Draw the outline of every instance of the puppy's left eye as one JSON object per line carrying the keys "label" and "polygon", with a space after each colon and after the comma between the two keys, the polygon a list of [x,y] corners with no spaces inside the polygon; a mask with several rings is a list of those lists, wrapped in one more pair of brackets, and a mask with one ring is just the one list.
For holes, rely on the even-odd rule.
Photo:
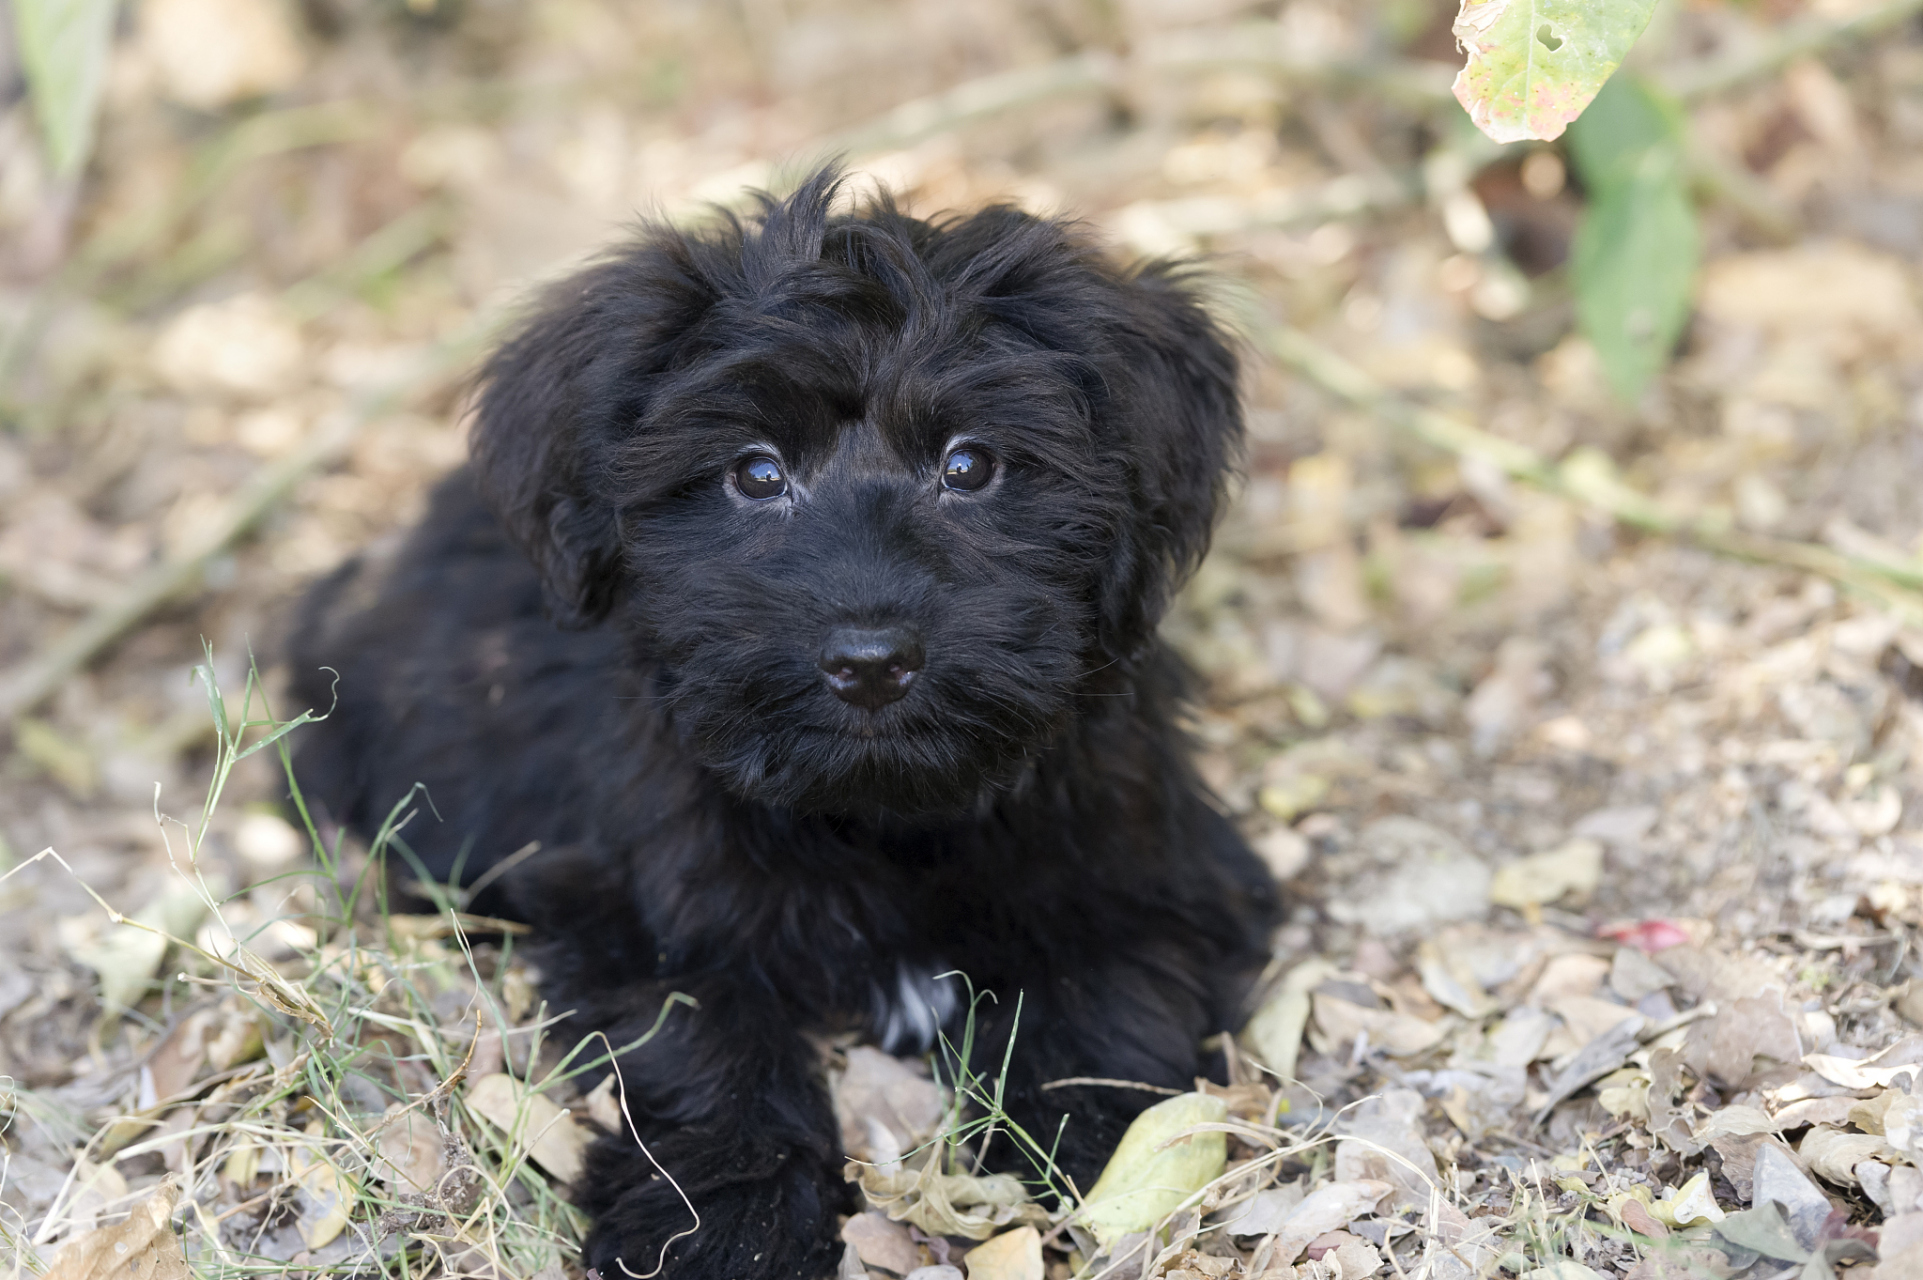
{"label": "puppy's left eye", "polygon": [[983,450],[970,446],[956,449],[950,453],[944,463],[942,482],[945,488],[956,492],[973,493],[983,489],[993,476],[994,460]]}
{"label": "puppy's left eye", "polygon": [[736,486],[743,495],[753,500],[765,500],[781,496],[787,489],[787,481],[777,460],[767,455],[755,455],[744,459],[736,465],[733,474]]}

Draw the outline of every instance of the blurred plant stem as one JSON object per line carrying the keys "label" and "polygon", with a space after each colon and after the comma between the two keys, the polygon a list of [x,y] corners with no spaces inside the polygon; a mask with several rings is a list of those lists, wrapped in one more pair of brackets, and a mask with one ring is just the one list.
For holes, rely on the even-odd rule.
{"label": "blurred plant stem", "polygon": [[176,288],[192,283],[231,260],[233,249],[213,242],[223,234],[219,228],[209,228],[170,254],[157,251],[181,235],[197,213],[240,172],[257,160],[293,151],[368,137],[381,125],[383,116],[372,103],[342,101],[263,112],[237,122],[197,149],[185,179],[163,200],[110,222],[83,242],[52,277],[38,288],[19,320],[0,339],[0,387],[14,386],[62,298],[99,295],[114,272],[156,256],[160,258],[126,287],[130,298],[148,306]]}
{"label": "blurred plant stem", "polygon": [[1293,327],[1258,321],[1251,327],[1276,362],[1347,404],[1440,451],[1492,466],[1511,478],[1558,495],[1644,533],[1686,541],[1717,554],[1754,563],[1774,565],[1820,576],[1890,612],[1906,625],[1923,627],[1923,561],[1863,557],[1821,546],[1746,532],[1733,527],[1727,518],[1671,509],[1623,481],[1608,456],[1593,448],[1578,448],[1556,463],[1522,444],[1498,437],[1446,413],[1408,400],[1383,386],[1339,354]]}
{"label": "blurred plant stem", "polygon": [[492,337],[501,318],[484,314],[424,352],[414,369],[389,385],[366,394],[324,422],[296,450],[259,471],[229,497],[219,513],[192,542],[136,578],[120,596],[97,607],[87,617],[0,680],[0,723],[8,723],[38,705],[64,682],[167,601],[196,586],[209,564],[254,528],[302,479],[342,458],[366,424],[443,386],[460,373]]}
{"label": "blurred plant stem", "polygon": [[1656,77],[1666,92],[1685,100],[1699,99],[1734,89],[1776,72],[1802,57],[1820,53],[1840,43],[1871,36],[1923,11],[1923,0],[1887,0],[1883,4],[1840,19],[1804,19],[1785,24],[1759,42],[1665,70]]}

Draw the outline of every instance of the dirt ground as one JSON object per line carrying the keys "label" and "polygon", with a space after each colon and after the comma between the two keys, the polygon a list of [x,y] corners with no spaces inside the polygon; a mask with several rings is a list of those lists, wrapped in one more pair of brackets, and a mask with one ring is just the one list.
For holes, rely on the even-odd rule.
{"label": "dirt ground", "polygon": [[[1247,341],[1248,473],[1213,551],[1166,626],[1206,680],[1195,723],[1206,774],[1287,887],[1293,911],[1243,1053],[1291,1082],[1247,1068],[1228,1154],[1247,1174],[1136,1250],[1040,1226],[1048,1274],[1342,1276],[1923,1275],[1923,986],[1912,944],[1923,906],[1923,604],[1637,528],[1429,443],[1269,357],[1280,327],[1353,364],[1402,403],[1437,409],[1553,460],[1599,450],[1623,481],[1685,519],[1923,575],[1923,26],[1914,16],[1686,98],[1706,250],[1693,315],[1673,365],[1634,405],[1614,398],[1575,323],[1566,258],[1584,200],[1556,145],[1481,145],[1450,98],[1452,11],[1426,1],[1241,3],[1224,0],[737,0],[142,0],[122,16],[95,156],[80,180],[56,179],[39,157],[12,50],[0,45],[0,668],[18,677],[95,613],[123,604],[157,566],[184,565],[178,586],[14,719],[0,746],[1,1261],[28,1275],[161,1189],[198,1273],[347,1274],[571,1274],[569,1209],[548,1206],[541,1252],[379,1252],[352,1195],[327,1236],[311,1161],[240,1165],[209,1099],[252,1068],[283,1073],[314,1025],[257,973],[243,982],[127,940],[88,894],[216,951],[240,929],[298,986],[319,944],[271,750],[236,765],[183,887],[184,820],[197,821],[219,753],[204,686],[189,678],[205,643],[232,705],[256,653],[272,688],[277,620],[305,582],[414,519],[428,483],[463,457],[463,379],[486,332],[525,290],[648,214],[687,219],[836,151],[924,213],[1000,200],[1089,220],[1124,254],[1202,254]],[[1845,0],[1665,3],[1631,65],[1660,82],[1873,7]],[[1025,1219],[951,1232],[907,1212],[923,1188],[854,1220],[846,1274],[901,1275]],[[442,967],[438,1030],[483,986],[505,999],[493,1049],[533,1016],[512,954],[424,937],[405,963]],[[246,1003],[267,1009],[252,1050],[210,1048]],[[127,1114],[178,1135],[171,1147],[104,1137]],[[296,1106],[273,1121],[295,1138],[352,1122]],[[1330,1188],[1383,1187],[1332,1216],[1301,1212]],[[982,1254],[970,1275],[1032,1276]]]}

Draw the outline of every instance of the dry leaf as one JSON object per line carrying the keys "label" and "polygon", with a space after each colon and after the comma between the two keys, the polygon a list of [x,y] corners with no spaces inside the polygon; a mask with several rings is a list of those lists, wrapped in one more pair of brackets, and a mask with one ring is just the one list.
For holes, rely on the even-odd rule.
{"label": "dry leaf", "polygon": [[1613,1002],[1593,997],[1566,996],[1545,1003],[1549,1010],[1562,1019],[1575,1047],[1579,1048],[1600,1038],[1625,1021],[1634,1020],[1638,1033],[1648,1020],[1634,1010]]}
{"label": "dry leaf", "polygon": [[1811,1172],[1838,1186],[1858,1186],[1861,1180],[1855,1171],[1857,1165],[1866,1161],[1897,1163],[1904,1155],[1879,1135],[1849,1133],[1826,1125],[1812,1127],[1799,1145],[1798,1153]]}
{"label": "dry leaf", "polygon": [[1684,1059],[1697,1074],[1735,1088],[1772,1063],[1795,1062],[1802,1045],[1785,1006],[1785,996],[1779,985],[1760,995],[1720,1002],[1717,1015],[1697,1022],[1690,1027],[1683,1050]]}
{"label": "dry leaf", "polygon": [[940,1173],[941,1147],[937,1144],[918,1168],[851,1167],[867,1200],[894,1221],[910,1223],[928,1234],[984,1240],[1006,1227],[1021,1224],[1040,1226],[1049,1222],[1045,1210],[1031,1201],[1021,1181],[1009,1174],[975,1176]]}
{"label": "dry leaf", "polygon": [[1899,1076],[1908,1075],[1914,1079],[1923,1077],[1923,1036],[1912,1035],[1867,1059],[1855,1060],[1824,1054],[1804,1055],[1803,1064],[1825,1079],[1852,1090],[1889,1087]]}
{"label": "dry leaf", "polygon": [[614,1073],[610,1072],[586,1096],[584,1104],[590,1119],[608,1133],[621,1134],[626,1132],[626,1121],[623,1116]]}
{"label": "dry leaf", "polygon": [[1341,632],[1355,628],[1367,619],[1368,611],[1359,558],[1349,532],[1349,511],[1353,481],[1352,464],[1339,454],[1326,452],[1297,459],[1288,471],[1289,498],[1299,554],[1295,558],[1294,574],[1297,591],[1304,603],[1327,625]]}
{"label": "dry leaf", "polygon": [[1278,826],[1258,837],[1251,844],[1278,882],[1286,882],[1295,878],[1308,864],[1311,852],[1309,842],[1300,834],[1287,826]]}
{"label": "dry leaf", "polygon": [[1549,1037],[1556,1027],[1558,1021],[1548,1012],[1524,1006],[1520,1006],[1509,1011],[1488,1036],[1489,1058],[1498,1067],[1526,1067],[1542,1056]]}
{"label": "dry leaf", "polygon": [[1603,846],[1596,840],[1578,837],[1552,850],[1522,858],[1498,868],[1491,883],[1490,896],[1495,904],[1521,910],[1542,906],[1572,895],[1580,899],[1588,897],[1600,885],[1603,868]]}
{"label": "dry leaf", "polygon": [[1317,1189],[1296,1205],[1282,1225],[1271,1254],[1271,1264],[1293,1262],[1315,1238],[1327,1232],[1342,1228],[1359,1218],[1374,1212],[1376,1205],[1395,1190],[1394,1185],[1384,1181],[1364,1180],[1347,1182],[1332,1182]]}
{"label": "dry leaf", "polygon": [[1828,1124],[1840,1126],[1849,1122],[1850,1113],[1858,1103],[1853,1096],[1843,1095],[1831,1097],[1805,1098],[1777,1108],[1772,1114],[1772,1122],[1778,1131],[1790,1131],[1818,1124]]}
{"label": "dry leaf", "polygon": [[117,1206],[124,1203],[129,1191],[124,1177],[111,1162],[95,1163],[83,1155],[76,1158],[72,1175],[72,1188],[65,1213],[70,1222],[91,1229],[108,1206]]}
{"label": "dry leaf", "polygon": [[1145,1110],[1133,1120],[1082,1206],[1080,1222],[1106,1246],[1128,1232],[1149,1229],[1222,1172],[1226,1162],[1226,1138],[1221,1130],[1194,1131],[1198,1126],[1223,1123],[1228,1115],[1224,1099],[1199,1092],[1171,1097]]}
{"label": "dry leaf", "polygon": [[873,1048],[860,1046],[848,1049],[846,1069],[835,1079],[832,1098],[840,1124],[844,1152],[851,1158],[879,1164],[894,1163],[932,1137],[940,1126],[945,1113],[945,1095],[921,1064],[908,1062]]}
{"label": "dry leaf", "polygon": [[850,1217],[840,1231],[841,1239],[856,1250],[857,1256],[863,1264],[880,1267],[904,1277],[921,1265],[922,1251],[903,1224],[891,1220],[883,1213],[873,1210]]}
{"label": "dry leaf", "polygon": [[1346,1230],[1325,1233],[1312,1242],[1305,1251],[1309,1257],[1333,1268],[1342,1277],[1373,1277],[1383,1264],[1382,1256],[1371,1244]]}
{"label": "dry leaf", "polygon": [[1363,1100],[1348,1113],[1343,1128],[1347,1136],[1335,1146],[1334,1175],[1338,1182],[1387,1182],[1397,1188],[1403,1206],[1424,1206],[1441,1182],[1437,1164],[1423,1134],[1421,1118],[1426,1106],[1420,1093],[1407,1089],[1390,1089],[1377,1097]]}
{"label": "dry leaf", "polygon": [[262,1031],[263,1014],[252,1004],[233,997],[223,1001],[218,1012],[218,1021],[206,1043],[207,1065],[217,1071],[257,1058],[264,1053],[265,1047]]}
{"label": "dry leaf", "polygon": [[1039,1234],[1033,1226],[1023,1226],[995,1237],[971,1250],[962,1257],[968,1280],[1044,1280],[1045,1273]]}
{"label": "dry leaf", "polygon": [[1500,644],[1493,669],[1476,687],[1463,706],[1463,714],[1472,731],[1472,746],[1479,756],[1492,756],[1505,744],[1532,726],[1538,701],[1552,690],[1552,682],[1545,669],[1548,650],[1540,641],[1524,636],[1510,636]]}
{"label": "dry leaf", "polygon": [[244,1192],[249,1189],[258,1173],[264,1148],[259,1143],[243,1142],[236,1145],[222,1164],[221,1176]]}
{"label": "dry leaf", "polygon": [[1620,1205],[1619,1216],[1626,1227],[1640,1234],[1658,1239],[1666,1239],[1670,1234],[1670,1227],[1657,1219],[1644,1202],[1632,1197],[1626,1197]]}
{"label": "dry leaf", "polygon": [[1311,990],[1337,971],[1334,965],[1322,959],[1312,959],[1296,965],[1276,987],[1248,1023],[1243,1035],[1258,1059],[1284,1081],[1293,1079],[1302,1039],[1311,1013]]}
{"label": "dry leaf", "polygon": [[1433,1081],[1439,1087],[1447,1084],[1448,1091],[1441,1100],[1442,1109],[1455,1126],[1474,1141],[1493,1131],[1505,1130],[1513,1121],[1516,1110],[1525,1101],[1528,1078],[1523,1066],[1479,1065],[1476,1069],[1436,1072]]}
{"label": "dry leaf", "polygon": [[179,1193],[171,1180],[121,1222],[91,1230],[63,1245],[42,1280],[190,1280],[190,1272],[169,1221]]}
{"label": "dry leaf", "polygon": [[1669,1188],[1665,1197],[1650,1205],[1650,1212],[1658,1221],[1669,1227],[1682,1228],[1697,1222],[1718,1222],[1725,1216],[1715,1200],[1709,1185],[1707,1172],[1700,1172],[1678,1187]]}
{"label": "dry leaf", "polygon": [[1707,1141],[1718,1136],[1740,1136],[1776,1133],[1782,1126],[1759,1108],[1740,1104],[1732,1104],[1713,1112],[1694,1128],[1693,1134],[1698,1140]]}
{"label": "dry leaf", "polygon": [[245,815],[238,824],[233,834],[233,844],[236,851],[256,875],[268,876],[279,873],[309,850],[308,838],[277,814],[255,811]]}
{"label": "dry leaf", "polygon": [[1467,850],[1455,836],[1427,822],[1401,815],[1378,819],[1360,832],[1361,843],[1374,856],[1379,868],[1360,877],[1326,905],[1329,915],[1340,923],[1358,924],[1377,937],[1430,929],[1438,923],[1481,918],[1488,913],[1491,873],[1486,863]]}
{"label": "dry leaf", "polygon": [[519,1024],[534,1007],[539,997],[536,981],[525,965],[517,964],[510,966],[502,980],[502,995],[509,1024]]}
{"label": "dry leaf", "polygon": [[1530,988],[1527,998],[1529,1004],[1546,1006],[1566,997],[1589,997],[1599,992],[1609,972],[1610,964],[1600,957],[1582,953],[1569,953],[1552,956],[1547,962],[1540,975]]}
{"label": "dry leaf", "polygon": [[1489,1273],[1500,1242],[1495,1235],[1495,1224],[1489,1219],[1472,1220],[1446,1199],[1440,1199],[1430,1204],[1427,1218],[1429,1231],[1448,1251],[1437,1260],[1457,1264],[1452,1268],[1439,1266],[1433,1274],[1437,1277],[1450,1276],[1479,1277]]}
{"label": "dry leaf", "polygon": [[1367,1045],[1401,1058],[1420,1053],[1439,1043],[1447,1033],[1451,1021],[1446,1014],[1442,1021],[1433,1023],[1390,1010],[1365,1008],[1339,997],[1318,992],[1313,995],[1314,1023],[1310,1041],[1322,1052],[1335,1052],[1367,1035]]}
{"label": "dry leaf", "polygon": [[1499,1006],[1480,986],[1472,969],[1458,952],[1442,949],[1432,940],[1425,940],[1417,951],[1417,967],[1424,989],[1440,1004],[1468,1018],[1479,1019],[1496,1011]]}
{"label": "dry leaf", "polygon": [[318,1148],[294,1147],[288,1153],[290,1172],[306,1196],[299,1215],[298,1228],[303,1243],[311,1250],[321,1248],[334,1240],[347,1226],[358,1198],[358,1190],[353,1180]]}
{"label": "dry leaf", "polygon": [[443,1136],[438,1125],[418,1108],[410,1109],[394,1103],[388,1108],[376,1141],[379,1158],[370,1171],[373,1176],[399,1192],[422,1192],[435,1188],[446,1168]]}
{"label": "dry leaf", "polygon": [[1892,1097],[1884,1108],[1881,1117],[1883,1136],[1913,1164],[1923,1158],[1923,1099],[1891,1090]]}
{"label": "dry leaf", "polygon": [[1626,946],[1619,948],[1612,959],[1608,981],[1610,989],[1627,1001],[1634,1002],[1669,987],[1675,981],[1670,974],[1648,958],[1646,954],[1636,947]]}
{"label": "dry leaf", "polygon": [[1909,1280],[1923,1273],[1923,1212],[1908,1211],[1899,1213],[1885,1222],[1880,1230],[1878,1244],[1879,1260],[1875,1267],[1866,1269],[1862,1280]]}
{"label": "dry leaf", "polygon": [[1539,1118],[1546,1115],[1549,1109],[1581,1088],[1620,1067],[1638,1046],[1637,1035],[1645,1020],[1633,1015],[1615,1024],[1611,1029],[1586,1044],[1559,1068],[1549,1083],[1549,1095],[1538,1111]]}
{"label": "dry leaf", "polygon": [[1772,1144],[1765,1144],[1758,1149],[1752,1174],[1754,1205],[1776,1203],[1784,1208],[1792,1231],[1799,1243],[1807,1248],[1814,1246],[1832,1210],[1831,1202],[1795,1164],[1788,1153]]}
{"label": "dry leaf", "polygon": [[141,7],[142,46],[158,72],[166,95],[178,103],[203,110],[216,110],[239,101],[289,88],[301,76],[304,58],[285,9],[269,0],[147,0]]}
{"label": "dry leaf", "polygon": [[1304,1191],[1299,1180],[1295,1183],[1261,1190],[1249,1199],[1222,1211],[1221,1226],[1228,1234],[1240,1237],[1256,1237],[1269,1235],[1281,1231],[1289,1215],[1304,1198]]}
{"label": "dry leaf", "polygon": [[159,968],[169,945],[168,937],[191,938],[206,907],[193,886],[174,882],[154,900],[129,916],[130,923],[118,925],[93,915],[63,922],[59,934],[63,947],[75,961],[93,970],[100,978],[103,1003],[110,1012],[129,1008],[141,998]]}
{"label": "dry leaf", "polygon": [[562,1182],[574,1182],[584,1169],[584,1154],[591,1136],[571,1115],[545,1096],[527,1089],[524,1083],[505,1073],[493,1073],[470,1083],[463,1096],[469,1109],[521,1143],[536,1162]]}

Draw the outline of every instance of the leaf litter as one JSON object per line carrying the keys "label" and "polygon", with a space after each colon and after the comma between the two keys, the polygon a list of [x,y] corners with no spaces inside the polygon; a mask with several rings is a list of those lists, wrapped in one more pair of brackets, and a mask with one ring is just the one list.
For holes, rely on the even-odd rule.
{"label": "leaf litter", "polygon": [[[1914,574],[1918,332],[1920,49],[1914,30],[1827,51],[1720,95],[1583,118],[1562,147],[1466,151],[1421,72],[1454,70],[1447,12],[1295,0],[1230,19],[1219,5],[1128,6],[1117,27],[1012,4],[818,26],[771,5],[746,44],[729,16],[590,2],[528,21],[500,7],[305,5],[152,3],[120,35],[83,187],[38,161],[22,102],[0,109],[6,393],[0,444],[0,655],[21,662],[204,526],[212,496],[235,493],[519,281],[600,241],[639,204],[680,212],[769,176],[768,164],[983,70],[1044,68],[1063,45],[1138,59],[1125,78],[940,127],[856,156],[926,210],[996,199],[1086,212],[1128,251],[1207,251],[1267,306],[1366,373],[1560,465],[1564,493],[1538,493],[1481,457],[1417,443],[1309,379],[1253,370],[1248,481],[1167,631],[1199,671],[1201,768],[1288,891],[1292,914],[1217,1083],[1175,1100],[1203,1119],[1126,1152],[1112,1184],[1152,1183],[1159,1215],[1101,1236],[1045,1162],[1047,1135],[989,1137],[1045,1164],[1017,1179],[974,1167],[992,1082],[956,1102],[927,1069],[848,1042],[823,1046],[862,1208],[845,1223],[843,1277],[1274,1277],[1905,1276],[1923,1272],[1918,927],[1922,917],[1923,634],[1914,612],[1787,567],[1741,564],[1639,528],[1730,527]],[[445,379],[387,407],[164,610],[12,729],[0,815],[0,1247],[16,1270],[92,1275],[110,1251],[130,1275],[359,1274],[569,1276],[582,1225],[561,1184],[586,1134],[624,1131],[618,1088],[574,1074],[606,1048],[574,1045],[510,935],[483,942],[459,913],[381,918],[362,850],[315,841],[285,809],[273,750],[235,761],[192,849],[156,841],[154,792],[189,794],[219,755],[204,693],[176,679],[212,635],[231,692],[278,596],[409,519],[427,482],[461,455],[457,405]],[[1674,85],[1805,20],[1853,20],[1871,7],[1703,4],[1657,20],[1638,83]],[[1623,214],[1649,194],[1695,202],[1696,249]],[[213,28],[255,33],[251,58],[184,57]],[[1628,495],[1672,523],[1603,520],[1582,495]],[[1162,80],[1153,65],[1216,37],[1235,45]],[[1667,263],[1655,288],[1597,291],[1639,263]]]}

